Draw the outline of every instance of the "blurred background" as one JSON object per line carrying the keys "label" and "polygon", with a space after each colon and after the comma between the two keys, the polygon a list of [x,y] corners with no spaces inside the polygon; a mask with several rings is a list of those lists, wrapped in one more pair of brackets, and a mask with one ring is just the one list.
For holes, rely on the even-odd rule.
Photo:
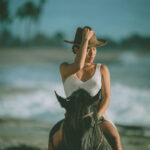
{"label": "blurred background", "polygon": [[95,32],[97,38],[102,38],[107,40],[108,44],[103,47],[97,48],[97,55],[95,59],[95,63],[101,63],[107,65],[109,69],[111,77],[111,97],[110,104],[107,110],[108,115],[118,128],[124,150],[150,149],[150,116],[149,118],[150,109],[150,21],[149,17],[150,13],[150,0],[128,0],[124,1],[116,0],[83,0],[81,1],[65,0],[0,0],[0,149],[4,149],[17,147],[19,149],[47,149],[48,135],[52,125],[64,117],[64,110],[60,106],[54,94],[55,89],[60,95],[65,96],[63,86],[59,72],[59,64],[65,61],[73,62],[75,56],[72,52],[71,47],[72,45],[64,43],[64,40],[73,40],[77,27],[91,26]]}

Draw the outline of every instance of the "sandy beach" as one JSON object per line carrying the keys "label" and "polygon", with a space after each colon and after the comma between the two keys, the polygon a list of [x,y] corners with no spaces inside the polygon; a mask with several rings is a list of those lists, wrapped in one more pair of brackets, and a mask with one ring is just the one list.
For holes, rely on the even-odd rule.
{"label": "sandy beach", "polygon": [[[68,62],[73,62],[75,55],[76,54],[73,54],[72,50],[68,48],[49,47],[47,48],[43,47],[34,47],[32,48],[1,48],[0,51],[0,65],[19,64],[28,64],[33,63],[31,64],[41,63],[56,62],[60,62],[60,63],[65,61]],[[149,52],[145,50],[140,51],[128,50],[109,49],[103,49],[105,48],[98,50],[97,49],[97,54],[95,58],[95,62],[107,63],[111,63],[117,61],[118,58],[125,52],[135,52],[138,57],[145,56],[150,56],[150,52]]]}
{"label": "sandy beach", "polygon": [[[0,150],[47,150],[49,132],[53,124],[49,122],[40,121],[34,120],[26,120],[7,118],[0,118]],[[118,130],[120,135],[123,148],[123,150],[146,150],[150,149],[150,136],[146,135],[145,132],[150,132],[150,128],[146,127],[132,126],[128,126],[116,124]]]}
{"label": "sandy beach", "polygon": [[[53,61],[53,62],[57,61],[62,62],[67,61],[72,62],[75,56],[72,52],[71,49],[59,48],[55,48],[56,47],[52,48],[18,48],[8,49],[8,48],[0,50],[0,65],[4,65],[7,64],[7,65],[11,64],[15,64],[22,63],[20,64],[26,63],[24,64],[33,63],[45,63]],[[114,61],[121,55],[122,51],[115,50],[111,51],[105,50],[98,50],[97,53],[97,57],[96,55],[95,61],[98,61],[108,63]]]}

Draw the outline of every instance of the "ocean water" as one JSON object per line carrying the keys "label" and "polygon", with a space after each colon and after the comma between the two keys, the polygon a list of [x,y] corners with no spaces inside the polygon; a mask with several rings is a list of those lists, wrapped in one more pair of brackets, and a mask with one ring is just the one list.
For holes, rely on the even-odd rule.
{"label": "ocean water", "polygon": [[[65,97],[65,95],[59,72],[59,63],[50,62],[52,63],[40,64],[34,64],[4,65],[0,65],[0,116],[20,118],[29,119],[36,119],[49,121],[56,122],[64,117],[65,112],[58,102],[54,94],[54,89],[59,94]],[[110,104],[107,110],[109,117],[114,123],[118,123],[132,125],[150,125],[150,116],[149,118],[150,110],[150,55],[140,56],[133,52],[124,52],[121,56],[116,62],[107,65],[110,71],[111,83],[111,97]]]}

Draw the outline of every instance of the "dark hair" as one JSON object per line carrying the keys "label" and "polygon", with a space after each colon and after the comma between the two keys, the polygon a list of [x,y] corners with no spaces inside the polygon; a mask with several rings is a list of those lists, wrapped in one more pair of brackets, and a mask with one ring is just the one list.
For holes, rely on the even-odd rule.
{"label": "dark hair", "polygon": [[75,52],[74,48],[78,48],[79,50],[80,46],[77,45],[73,45],[72,48],[73,53],[75,54]]}

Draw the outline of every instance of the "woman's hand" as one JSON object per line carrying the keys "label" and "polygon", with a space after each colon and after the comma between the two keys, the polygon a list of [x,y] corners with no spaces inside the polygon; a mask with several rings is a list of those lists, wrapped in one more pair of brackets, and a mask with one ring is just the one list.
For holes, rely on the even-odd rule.
{"label": "woman's hand", "polygon": [[94,32],[95,31],[88,29],[90,28],[85,28],[83,29],[82,38],[84,40],[91,40],[89,39],[93,36]]}

